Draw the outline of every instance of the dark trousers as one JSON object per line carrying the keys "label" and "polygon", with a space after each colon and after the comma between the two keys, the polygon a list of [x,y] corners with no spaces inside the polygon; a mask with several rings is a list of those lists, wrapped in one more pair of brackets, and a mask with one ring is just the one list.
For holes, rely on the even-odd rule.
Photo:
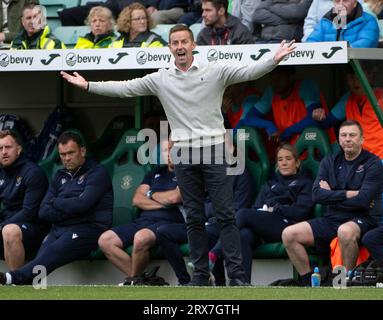
{"label": "dark trousers", "polygon": [[[239,232],[235,222],[233,202],[233,190],[231,181],[226,171],[228,165],[224,164],[216,164],[218,161],[212,157],[212,164],[204,164],[201,150],[200,164],[176,164],[175,169],[177,180],[183,200],[183,205],[186,211],[187,219],[187,230],[190,249],[190,258],[194,265],[193,281],[207,282],[209,277],[208,260],[208,253],[209,249],[208,238],[205,228],[206,217],[204,212],[205,190],[206,190],[215,210],[217,222],[219,226],[224,259],[227,272],[230,278],[238,278],[244,281],[245,277],[242,264]],[[215,154],[213,146],[211,155]]]}
{"label": "dark trousers", "polygon": [[362,245],[366,247],[374,260],[383,260],[383,226],[380,226],[367,232],[362,238]]}
{"label": "dark trousers", "polygon": [[179,245],[187,242],[187,232],[185,224],[167,224],[159,227],[156,232],[157,240],[158,244],[175,273],[177,277],[180,284],[185,284],[190,281],[190,277],[187,271],[186,266],[184,262],[183,255],[179,247]]}
{"label": "dark trousers", "polygon": [[280,242],[282,241],[281,236],[283,230],[292,223],[275,213],[259,211],[253,208],[249,209],[244,208],[239,210],[236,215],[237,223],[240,233],[243,262],[243,265],[247,279],[250,283],[251,275],[253,252],[254,250],[262,241],[267,243]]}
{"label": "dark trousers", "polygon": [[[183,255],[180,249],[179,245],[186,243],[188,242],[186,224],[167,224],[161,226],[157,229],[156,233],[158,244],[169,263],[173,269],[177,277],[180,284],[185,284],[190,281],[190,277],[187,271],[184,260]],[[208,234],[209,244],[209,248],[213,247],[216,243],[218,239],[219,234],[215,223],[206,225],[206,230]]]}
{"label": "dark trousers", "polygon": [[33,279],[37,275],[33,273],[34,267],[40,265],[45,266],[47,273],[47,275],[59,267],[76,260],[85,257],[98,247],[98,239],[104,230],[92,225],[88,226],[82,225],[57,229],[53,227],[42,244],[34,260],[31,261],[15,271],[10,272],[12,279],[12,284],[31,284]]}

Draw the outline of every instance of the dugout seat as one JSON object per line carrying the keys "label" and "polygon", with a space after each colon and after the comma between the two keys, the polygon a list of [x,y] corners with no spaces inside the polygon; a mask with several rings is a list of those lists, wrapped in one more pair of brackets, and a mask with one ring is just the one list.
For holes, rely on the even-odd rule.
{"label": "dugout seat", "polygon": [[91,31],[89,26],[57,26],[53,29],[52,33],[68,47],[66,48],[73,48],[76,44],[80,36],[84,36]]}
{"label": "dugout seat", "polygon": [[[245,163],[246,167],[249,171],[252,176],[254,191],[254,196],[258,193],[262,185],[267,181],[269,173],[270,168],[270,164],[264,143],[259,132],[255,128],[247,127],[242,127],[245,131],[244,136],[242,132],[237,132],[237,149],[238,148],[240,141],[245,141]],[[241,152],[239,149],[237,152]]]}
{"label": "dugout seat", "polygon": [[91,147],[93,157],[97,160],[100,161],[110,156],[115,149],[121,138],[124,133],[130,128],[134,128],[134,120],[132,116],[124,115],[120,115],[115,117],[110,121],[101,135],[96,141],[90,144],[90,149]]}
{"label": "dugout seat", "polygon": [[[113,213],[113,226],[125,224],[133,220],[137,214],[137,209],[132,204],[132,199],[136,189],[141,183],[144,177],[151,169],[151,165],[141,165],[137,160],[137,153],[140,146],[145,142],[137,140],[138,129],[128,129],[122,136],[119,142],[111,156],[101,162],[106,168],[112,179],[114,196]],[[104,257],[100,249],[98,249],[90,254],[90,259],[103,259]]]}

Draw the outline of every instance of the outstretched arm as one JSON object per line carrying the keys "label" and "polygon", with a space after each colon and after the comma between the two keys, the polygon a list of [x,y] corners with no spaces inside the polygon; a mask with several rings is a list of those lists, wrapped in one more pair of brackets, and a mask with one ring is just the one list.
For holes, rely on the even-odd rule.
{"label": "outstretched arm", "polygon": [[68,81],[70,83],[80,88],[80,89],[87,90],[88,88],[88,81],[79,74],[76,72],[73,73],[73,76],[63,71],[60,72],[60,73],[64,79]]}

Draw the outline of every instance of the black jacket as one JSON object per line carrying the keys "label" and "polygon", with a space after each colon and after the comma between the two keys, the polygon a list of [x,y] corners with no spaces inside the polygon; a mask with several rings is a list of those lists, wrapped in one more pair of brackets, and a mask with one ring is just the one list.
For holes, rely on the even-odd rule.
{"label": "black jacket", "polygon": [[[355,160],[346,177],[345,178],[344,154],[342,150],[335,155],[326,156],[321,162],[318,174],[313,186],[313,201],[327,205],[327,210],[324,216],[335,215],[342,217],[357,218],[355,217],[370,215],[380,220],[382,205],[383,177],[383,167],[380,159],[375,155],[363,149],[361,153]],[[359,190],[359,194],[355,197],[346,199],[346,190]],[[320,188],[319,181],[324,180],[331,186],[331,191]]]}
{"label": "black jacket", "polygon": [[112,222],[113,200],[113,193],[111,180],[105,168],[97,163],[93,160],[87,158],[82,167],[74,174],[72,174],[65,169],[59,170],[55,176],[41,205],[39,212],[39,217],[58,226],[68,226],[86,223],[95,224],[105,230],[111,227]]}
{"label": "black jacket", "polygon": [[22,155],[10,166],[5,168],[0,168],[0,198],[3,208],[0,219],[2,227],[3,226],[10,223],[23,222],[36,222],[40,203],[44,196],[48,186],[48,181],[43,171],[34,163],[28,160]]}
{"label": "black jacket", "polygon": [[278,173],[275,179],[269,180],[262,188],[255,202],[252,207],[255,208],[262,208],[265,203],[269,207],[273,207],[273,212],[296,223],[302,221],[309,219],[312,213],[313,202],[312,201],[312,181],[305,172],[302,170],[295,175],[289,176],[283,176]]}

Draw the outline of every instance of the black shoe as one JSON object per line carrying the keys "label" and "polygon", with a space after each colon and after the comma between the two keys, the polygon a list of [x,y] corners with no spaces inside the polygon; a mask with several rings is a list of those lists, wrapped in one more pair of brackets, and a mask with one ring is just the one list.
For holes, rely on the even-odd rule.
{"label": "black shoe", "polygon": [[277,280],[269,284],[269,286],[274,286],[291,287],[303,287],[304,285],[300,282],[297,280],[290,278],[288,279],[283,279]]}
{"label": "black shoe", "polygon": [[145,285],[145,279],[142,277],[139,276],[135,277],[128,277],[124,280],[125,281],[121,283],[117,286],[140,286]]}
{"label": "black shoe", "polygon": [[6,277],[5,273],[1,272],[0,273],[0,285],[6,285]]}
{"label": "black shoe", "polygon": [[251,286],[251,284],[247,282],[240,280],[242,279],[236,278],[231,278],[229,282],[229,286]]}

